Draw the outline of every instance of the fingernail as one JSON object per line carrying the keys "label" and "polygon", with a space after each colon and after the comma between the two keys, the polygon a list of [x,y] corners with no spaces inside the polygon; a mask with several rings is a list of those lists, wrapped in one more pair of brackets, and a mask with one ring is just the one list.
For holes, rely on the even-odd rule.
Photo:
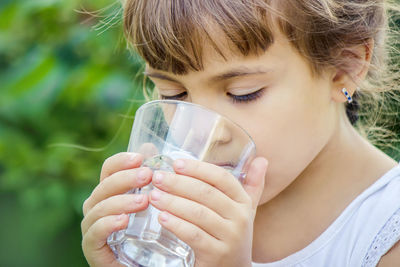
{"label": "fingernail", "polygon": [[175,167],[179,169],[183,169],[185,167],[185,163],[184,161],[179,159],[180,160],[176,160],[175,163]]}
{"label": "fingernail", "polygon": [[164,177],[163,173],[159,172],[155,172],[153,179],[154,182],[158,184],[161,184]]}
{"label": "fingernail", "polygon": [[130,162],[131,161],[135,161],[138,155],[137,153],[128,153],[130,154],[129,157]]}
{"label": "fingernail", "polygon": [[151,199],[156,201],[160,199],[161,197],[161,192],[158,190],[154,189],[153,191],[152,189],[151,195]]}
{"label": "fingernail", "polygon": [[166,212],[161,212],[159,216],[161,221],[165,222],[168,221],[169,216],[168,215]]}
{"label": "fingernail", "polygon": [[140,194],[134,196],[134,201],[139,204],[142,203],[142,202],[144,198],[144,196]]}
{"label": "fingernail", "polygon": [[147,170],[145,169],[141,169],[138,173],[138,179],[143,182],[146,180],[147,176]]}
{"label": "fingernail", "polygon": [[127,214],[121,214],[117,216],[116,221],[120,221],[123,220],[126,215]]}

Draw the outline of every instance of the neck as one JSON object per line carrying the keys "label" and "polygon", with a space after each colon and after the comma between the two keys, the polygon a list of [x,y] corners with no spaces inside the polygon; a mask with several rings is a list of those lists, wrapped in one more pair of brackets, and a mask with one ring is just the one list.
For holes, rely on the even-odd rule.
{"label": "neck", "polygon": [[317,156],[304,170],[296,179],[293,184],[286,189],[287,196],[296,197],[301,193],[301,197],[312,196],[321,196],[331,195],[336,199],[339,197],[346,197],[352,199],[360,193],[386,172],[397,164],[394,160],[375,147],[362,137],[347,120],[342,120],[330,140]]}
{"label": "neck", "polygon": [[[289,255],[303,248],[316,238],[334,221],[352,200],[386,172],[397,164],[394,160],[389,157],[366,141],[353,127],[347,120],[339,121],[338,126],[329,141],[315,158],[287,188],[274,198],[258,208],[254,226],[254,261],[270,261],[277,260]],[[265,251],[272,252],[265,255]]]}

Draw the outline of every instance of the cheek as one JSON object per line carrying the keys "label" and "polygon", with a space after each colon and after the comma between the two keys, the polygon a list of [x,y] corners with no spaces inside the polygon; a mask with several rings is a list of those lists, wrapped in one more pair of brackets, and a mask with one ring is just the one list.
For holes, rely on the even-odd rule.
{"label": "cheek", "polygon": [[256,143],[258,156],[263,156],[269,160],[269,165],[266,177],[265,189],[261,200],[265,202],[277,195],[296,179],[300,174],[317,155],[328,141],[333,129],[333,123],[328,109],[321,109],[317,113],[315,107],[305,102],[301,102],[286,108],[281,107],[279,113],[275,112],[275,116],[271,116],[269,111],[264,113],[249,131]]}

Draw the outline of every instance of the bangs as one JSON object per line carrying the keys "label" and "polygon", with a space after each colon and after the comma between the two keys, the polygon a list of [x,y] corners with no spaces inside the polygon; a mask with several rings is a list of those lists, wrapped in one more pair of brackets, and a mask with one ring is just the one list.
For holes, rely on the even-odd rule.
{"label": "bangs", "polygon": [[[129,43],[133,48],[152,68],[173,73],[179,75],[185,74],[189,71],[199,71],[203,69],[203,48],[207,44],[226,60],[227,52],[240,53],[245,56],[251,54],[256,54],[266,50],[273,42],[271,27],[271,17],[266,14],[266,1],[224,0],[141,0],[131,0],[126,2],[124,9],[124,31]],[[218,40],[222,38],[225,42],[223,46]],[[223,34],[216,34],[215,29]]]}

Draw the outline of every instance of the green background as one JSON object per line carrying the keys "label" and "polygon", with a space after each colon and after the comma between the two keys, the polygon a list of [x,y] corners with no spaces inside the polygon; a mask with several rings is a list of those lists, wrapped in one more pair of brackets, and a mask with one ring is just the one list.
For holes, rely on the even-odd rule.
{"label": "green background", "polygon": [[[127,51],[120,22],[120,6],[118,0],[1,0],[0,5],[0,238],[0,266],[87,266],[81,250],[80,222],[82,218],[81,206],[97,183],[101,165],[106,158],[126,149],[135,109],[145,101],[141,92],[141,78],[142,62]],[[61,145],[59,143],[79,145],[90,149]],[[88,10],[86,14],[78,10]]]}
{"label": "green background", "polygon": [[[140,78],[135,75],[141,71],[141,62],[128,53],[119,21],[119,1],[101,0],[13,0],[7,1],[1,0],[0,5],[0,238],[0,266],[87,266],[81,250],[80,222],[82,218],[82,204],[97,183],[102,163],[108,157],[126,149],[134,111],[144,101],[141,92]],[[80,145],[99,150],[92,151],[57,145],[61,143]],[[85,14],[77,10],[100,11],[95,14]],[[118,19],[111,19],[115,13]]]}

